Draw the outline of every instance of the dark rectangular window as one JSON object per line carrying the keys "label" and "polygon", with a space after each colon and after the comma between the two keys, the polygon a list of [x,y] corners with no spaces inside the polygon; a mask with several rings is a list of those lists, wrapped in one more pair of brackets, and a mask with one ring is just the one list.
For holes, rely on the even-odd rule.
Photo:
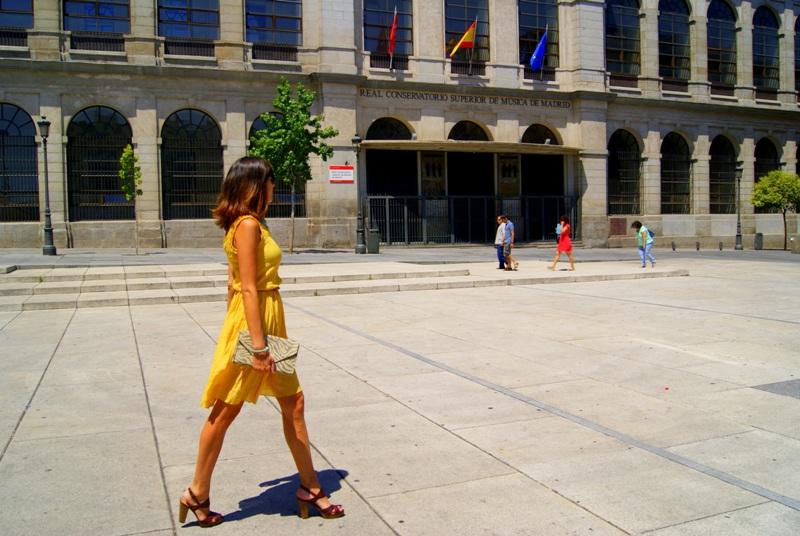
{"label": "dark rectangular window", "polygon": [[487,0],[445,0],[445,37],[446,41],[445,54],[449,57],[453,49],[473,22],[477,19],[477,26],[475,36],[474,49],[459,49],[452,58],[451,70],[455,73],[468,74],[470,58],[473,65],[471,74],[482,74],[485,70],[485,63],[490,60],[489,36],[489,13]]}
{"label": "dark rectangular window", "polygon": [[794,66],[795,74],[795,90],[798,91],[798,99],[800,99],[800,18],[798,18],[795,27],[795,40],[794,44],[795,52]]}
{"label": "dark rectangular window", "polygon": [[413,53],[413,28],[412,5],[411,0],[364,0],[364,49],[370,52],[370,67],[389,68],[390,64],[390,59],[388,51],[390,33],[393,21],[395,6],[398,13],[398,23],[395,38],[394,58],[391,65],[393,69],[404,70],[408,68],[408,59]]}
{"label": "dark rectangular window", "polygon": [[712,85],[727,86],[731,87],[735,85],[737,76],[736,65],[737,59],[735,22],[717,19],[709,19],[707,40],[708,46],[708,78]]}
{"label": "dark rectangular window", "polygon": [[129,0],[77,1],[68,0],[64,2],[64,29],[72,32],[70,40],[70,48],[81,50],[116,51],[124,51],[124,42],[123,35],[130,32]]}
{"label": "dark rectangular window", "polygon": [[755,26],[753,34],[753,78],[754,86],[759,90],[765,90],[773,92],[777,92],[779,85],[779,42],[777,29],[764,27]]}
{"label": "dark rectangular window", "polygon": [[690,55],[689,28],[689,19],[687,14],[679,13],[660,13],[659,18],[659,75],[666,80],[681,81],[688,81],[691,75],[690,68],[691,64]]}
{"label": "dark rectangular window", "polygon": [[214,50],[213,41],[219,39],[219,0],[158,0],[158,26],[159,36],[165,37],[165,54],[201,56],[214,56]]}
{"label": "dark rectangular window", "polygon": [[18,46],[22,47],[27,46],[27,34],[26,29],[33,28],[33,0],[0,0],[0,46]]}
{"label": "dark rectangular window", "polygon": [[253,43],[253,58],[286,61],[297,61],[297,48],[302,45],[302,0],[247,0],[245,5],[246,33],[246,41]]}
{"label": "dark rectangular window", "polygon": [[558,20],[558,8],[556,0],[520,0],[518,4],[519,28],[519,43],[520,63],[525,66],[525,78],[538,78],[541,73],[530,70],[530,59],[546,29],[547,31],[547,38],[545,55],[541,77],[550,80],[554,79],[554,71],[559,65],[559,43]]}
{"label": "dark rectangular window", "polygon": [[608,0],[605,15],[605,31],[606,69],[612,75],[636,78],[640,73],[640,44],[639,11],[637,0]]}

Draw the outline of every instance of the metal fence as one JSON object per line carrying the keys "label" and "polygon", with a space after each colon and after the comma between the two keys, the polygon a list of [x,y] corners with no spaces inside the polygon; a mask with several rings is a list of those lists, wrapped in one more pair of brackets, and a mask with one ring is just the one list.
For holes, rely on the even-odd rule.
{"label": "metal fence", "polygon": [[394,55],[393,60],[389,54],[371,53],[369,57],[370,67],[373,68],[383,68],[387,69],[391,67],[393,70],[406,71],[409,67],[409,57],[406,55]]}
{"label": "metal fence", "polygon": [[164,54],[169,55],[208,57],[215,57],[215,46],[213,41],[203,40],[181,39],[166,39],[164,42]]}
{"label": "metal fence", "polygon": [[367,223],[368,228],[378,229],[383,244],[418,244],[493,243],[496,229],[496,216],[505,213],[514,222],[517,242],[528,242],[555,239],[555,225],[560,216],[565,213],[573,223],[573,234],[579,236],[578,198],[567,196],[526,196],[515,198],[504,198],[473,196],[427,197],[413,196],[369,196],[365,199]]}
{"label": "metal fence", "polygon": [[0,222],[39,221],[39,206],[37,164],[37,148],[34,136],[10,136],[0,135]]}
{"label": "metal fence", "polygon": [[189,143],[178,140],[172,141],[164,141],[162,152],[163,210],[165,219],[207,219],[211,217],[211,209],[215,206],[223,178],[223,152],[219,143]]}
{"label": "metal fence", "polygon": [[279,61],[296,62],[298,58],[298,51],[297,47],[291,46],[285,46],[261,44],[254,44],[252,48],[252,58],[255,60],[270,60]]}
{"label": "metal fence", "polygon": [[6,46],[27,47],[27,30],[23,28],[14,28],[8,27],[6,28],[0,28],[0,46]]}
{"label": "metal fence", "polygon": [[125,146],[131,143],[131,138],[106,136],[81,136],[74,138],[70,138],[67,145],[69,216],[70,221],[106,220],[131,220],[135,218],[134,205],[133,201],[127,201],[121,189],[119,175],[120,164],[119,159]]}

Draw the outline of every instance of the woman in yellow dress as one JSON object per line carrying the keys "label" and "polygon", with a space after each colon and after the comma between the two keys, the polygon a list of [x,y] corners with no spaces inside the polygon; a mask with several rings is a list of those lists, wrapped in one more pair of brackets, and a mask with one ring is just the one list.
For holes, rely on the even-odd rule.
{"label": "woman in yellow dress", "polygon": [[[324,519],[344,516],[344,509],[339,505],[331,504],[321,486],[312,462],[307,429],[304,417],[304,397],[296,373],[289,375],[276,373],[266,342],[266,334],[286,337],[283,306],[278,289],[281,281],[277,273],[282,253],[262,221],[272,200],[275,179],[270,164],[261,158],[243,157],[233,164],[223,182],[217,205],[213,212],[216,223],[226,231],[223,246],[229,261],[227,312],[217,345],[210,374],[201,402],[203,407],[212,408],[201,432],[193,482],[181,496],[179,506],[179,522],[184,523],[189,509],[194,513],[200,526],[209,527],[221,523],[224,516],[210,510],[210,482],[227,430],[240,411],[245,401],[255,403],[260,395],[276,397],[281,409],[284,435],[298,470],[300,483],[296,496],[301,517],[308,518],[308,504],[314,505]],[[254,347],[262,350],[255,353],[253,367],[236,364],[232,360],[239,333],[243,329],[249,330]]]}

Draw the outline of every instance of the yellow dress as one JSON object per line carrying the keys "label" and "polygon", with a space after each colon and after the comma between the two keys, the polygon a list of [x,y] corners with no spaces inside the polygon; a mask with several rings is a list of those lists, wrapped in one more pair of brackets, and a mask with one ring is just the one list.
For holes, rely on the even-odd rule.
{"label": "yellow dress", "polygon": [[[207,408],[213,405],[217,399],[229,404],[238,404],[244,402],[256,403],[259,395],[282,397],[299,393],[301,389],[296,373],[291,375],[261,373],[248,366],[233,363],[232,359],[240,330],[247,329],[242,296],[237,253],[233,243],[235,231],[242,220],[254,216],[242,216],[235,221],[226,234],[223,246],[233,273],[233,295],[218,340],[208,381],[202,396],[201,405]],[[278,271],[281,259],[281,251],[265,226],[261,224],[261,236],[258,258],[257,286],[265,333],[286,338],[286,331],[283,304],[278,290],[281,282]]]}

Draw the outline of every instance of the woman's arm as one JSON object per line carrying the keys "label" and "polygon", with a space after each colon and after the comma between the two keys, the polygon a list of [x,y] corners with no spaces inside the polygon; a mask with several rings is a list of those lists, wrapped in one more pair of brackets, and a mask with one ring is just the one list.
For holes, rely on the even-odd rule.
{"label": "woman's arm", "polygon": [[[253,345],[256,349],[266,347],[266,338],[263,327],[264,321],[261,315],[257,285],[258,261],[258,248],[260,244],[261,232],[260,226],[253,218],[245,218],[239,225],[234,235],[234,244],[237,250],[241,288],[245,317]],[[265,371],[271,368],[271,359],[268,353],[255,355],[254,369]]]}

